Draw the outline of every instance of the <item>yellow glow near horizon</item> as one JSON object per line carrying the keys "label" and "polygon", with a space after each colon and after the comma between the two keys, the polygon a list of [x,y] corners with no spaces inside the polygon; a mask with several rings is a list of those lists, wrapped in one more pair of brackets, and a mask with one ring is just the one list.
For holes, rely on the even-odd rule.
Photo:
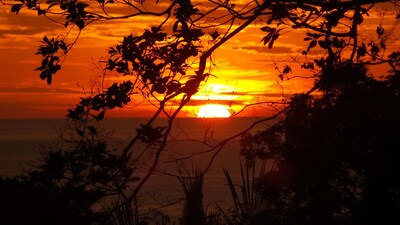
{"label": "yellow glow near horizon", "polygon": [[200,90],[197,94],[192,97],[192,99],[199,100],[233,100],[238,98],[238,95],[233,95],[234,91],[235,91],[235,87],[228,85],[218,84],[212,83],[208,83],[207,85]]}
{"label": "yellow glow near horizon", "polygon": [[217,104],[208,104],[201,106],[197,115],[198,118],[227,118],[231,116],[231,114],[229,111],[228,106]]}

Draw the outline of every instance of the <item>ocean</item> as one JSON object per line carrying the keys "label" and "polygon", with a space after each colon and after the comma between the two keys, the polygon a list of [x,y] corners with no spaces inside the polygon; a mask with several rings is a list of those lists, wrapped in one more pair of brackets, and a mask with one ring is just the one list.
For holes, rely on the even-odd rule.
{"label": "ocean", "polygon": [[[177,118],[170,136],[170,140],[163,153],[158,168],[169,173],[178,174],[176,159],[187,158],[183,160],[190,170],[192,165],[202,169],[206,167],[215,151],[201,154],[192,154],[209,150],[211,148],[202,141],[207,140],[208,144],[213,144],[237,134],[248,127],[259,118],[245,118],[239,117],[226,119],[220,118]],[[46,149],[59,139],[60,134],[65,126],[65,119],[0,119],[0,176],[12,176],[20,174],[39,162],[40,152]],[[227,169],[235,180],[240,183],[240,147],[238,137],[226,144],[216,157],[212,165],[204,178],[204,201],[211,209],[217,205],[228,207],[232,204],[229,189],[222,169]],[[177,178],[159,173],[153,175],[144,186],[140,195],[144,208],[158,208],[170,202],[177,201],[183,197],[182,188]],[[136,134],[135,129],[139,127],[139,123],[144,123],[149,119],[141,118],[110,118],[99,123],[100,127],[108,132],[113,147],[117,148],[123,146]],[[179,216],[174,214],[178,213],[181,205],[177,204],[161,210],[174,217]],[[271,123],[257,125],[256,129],[263,129]],[[167,122],[162,118],[159,122],[161,126]]]}

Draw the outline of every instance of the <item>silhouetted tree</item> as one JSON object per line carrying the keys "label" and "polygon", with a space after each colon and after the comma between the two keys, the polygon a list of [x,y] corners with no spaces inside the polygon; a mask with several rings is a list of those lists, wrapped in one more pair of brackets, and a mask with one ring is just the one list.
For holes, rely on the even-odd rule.
{"label": "silhouetted tree", "polygon": [[[0,223],[11,225],[34,224],[52,225],[53,224],[67,225],[74,224],[80,225],[93,224],[98,221],[99,215],[96,215],[96,212],[91,210],[90,207],[98,198],[97,193],[70,188],[62,189],[47,184],[43,184],[38,181],[33,181],[24,177],[19,178],[0,178],[0,196],[1,200],[0,209]],[[68,190],[73,192],[66,193]]]}
{"label": "silhouetted tree", "polygon": [[254,217],[254,220],[270,221],[274,224],[391,224],[399,223],[398,213],[400,209],[400,176],[398,176],[399,166],[396,157],[399,146],[400,128],[400,94],[399,71],[393,71],[383,80],[377,80],[367,75],[367,69],[362,65],[350,63],[337,64],[332,72],[336,77],[320,86],[321,96],[299,95],[294,96],[284,118],[278,123],[265,130],[245,135],[242,140],[242,152],[251,167],[255,159],[268,160],[272,165],[269,171],[256,182],[257,189],[269,204],[269,208],[259,215]]}
{"label": "silhouetted tree", "polygon": [[139,179],[131,175],[135,169],[129,166],[129,163],[120,161],[116,152],[108,148],[107,138],[102,137],[97,138],[93,132],[90,139],[82,139],[79,135],[77,140],[69,139],[70,143],[65,143],[55,146],[51,146],[43,152],[41,162],[29,171],[20,176],[1,179],[0,186],[1,203],[0,218],[1,224],[89,224],[99,223],[103,215],[99,212],[105,199],[110,198],[116,198],[123,194],[123,190],[129,187],[129,183]]}
{"label": "silhouetted tree", "polygon": [[[80,146],[96,131],[92,123],[103,119],[108,110],[124,107],[131,101],[132,95],[139,92],[148,100],[156,100],[158,108],[153,117],[139,128],[129,144],[116,155],[115,162],[126,164],[125,168],[133,168],[143,154],[134,152],[132,146],[144,142],[146,151],[153,153],[152,162],[148,167],[148,172],[129,193],[121,192],[121,196],[127,201],[132,201],[156,168],[172,127],[173,120],[196,92],[201,84],[207,81],[214,66],[213,53],[248,26],[258,24],[265,35],[259,39],[270,49],[285,31],[296,29],[307,29],[304,40],[309,45],[302,54],[309,56],[311,49],[320,49],[322,57],[301,63],[301,67],[315,71],[316,85],[304,95],[300,95],[292,99],[292,103],[276,115],[287,112],[287,124],[274,126],[275,132],[261,140],[276,155],[285,154],[282,145],[290,144],[292,149],[298,146],[287,142],[292,138],[313,146],[318,144],[319,138],[299,138],[309,133],[299,131],[298,123],[307,125],[313,114],[306,111],[314,108],[313,103],[325,104],[320,107],[322,114],[323,109],[335,106],[338,100],[349,101],[356,96],[349,95],[347,100],[340,95],[350,90],[355,89],[363,84],[370,88],[371,82],[366,76],[363,65],[371,64],[388,63],[397,72],[399,53],[393,53],[387,58],[385,38],[387,34],[382,26],[377,24],[378,41],[365,42],[358,40],[358,29],[371,9],[378,3],[390,3],[397,9],[397,1],[371,0],[362,1],[356,0],[343,1],[329,0],[322,1],[310,0],[245,1],[243,2],[174,0],[170,1],[122,0],[71,1],[55,0],[44,3],[34,0],[22,0],[9,3],[12,12],[18,13],[25,9],[36,11],[38,15],[52,19],[70,29],[76,29],[83,32],[84,28],[97,21],[108,21],[131,18],[142,15],[163,18],[162,22],[145,30],[142,34],[125,36],[120,44],[109,48],[109,56],[105,62],[105,71],[123,75],[127,79],[120,83],[115,83],[95,94],[82,98],[76,107],[69,110],[67,117],[81,125],[76,131],[81,138]],[[63,61],[75,42],[66,43],[66,37],[71,34],[68,30],[67,35],[54,38],[44,37],[37,54],[42,56],[42,63],[37,69],[40,73],[40,78],[51,84],[54,76],[61,68]],[[304,202],[310,208],[321,204],[321,208],[330,207],[329,197],[314,195],[316,201]],[[284,201],[278,208],[289,210],[282,215],[297,214],[287,218],[296,218],[296,215],[305,215],[300,204],[296,211],[283,207],[291,202]],[[130,172],[125,175],[124,165],[117,173],[124,181],[135,180],[135,174]],[[130,11],[125,15],[113,14],[111,9],[116,6],[126,7]],[[286,65],[279,75],[282,80],[290,79],[289,75],[293,69]],[[318,222],[327,215],[317,215],[314,210],[311,218],[301,218],[306,221]],[[156,121],[161,115],[169,118],[167,126],[157,126]],[[309,165],[315,162],[310,159],[329,156],[317,154],[300,162]],[[355,171],[353,176],[341,179],[360,179],[364,182],[362,175]],[[323,93],[321,100],[310,96],[317,90]],[[335,135],[335,127],[320,126]],[[342,167],[352,174],[354,169],[345,163]],[[336,209],[335,213],[346,214],[348,208]],[[290,174],[298,171],[290,168],[296,166],[288,162]],[[316,119],[315,123],[328,123],[333,117],[326,121]],[[283,195],[293,201],[291,191]],[[296,185],[300,185],[307,180],[296,179]],[[217,150],[224,145],[226,141],[214,146]],[[328,141],[333,136],[324,136],[322,140]],[[349,117],[347,122],[358,123]],[[172,105],[177,106],[171,110],[165,110]],[[370,140],[366,145],[378,144]],[[364,134],[374,140],[373,134]],[[90,161],[90,157],[86,155],[85,163]],[[289,139],[283,139],[282,133],[287,135]],[[386,116],[386,112],[374,115]],[[353,144],[342,140],[347,146]],[[319,191],[310,187],[309,191]],[[105,174],[104,179],[112,178]],[[325,134],[321,131],[314,134]],[[358,190],[355,186],[349,189]],[[297,132],[289,133],[293,129]]]}

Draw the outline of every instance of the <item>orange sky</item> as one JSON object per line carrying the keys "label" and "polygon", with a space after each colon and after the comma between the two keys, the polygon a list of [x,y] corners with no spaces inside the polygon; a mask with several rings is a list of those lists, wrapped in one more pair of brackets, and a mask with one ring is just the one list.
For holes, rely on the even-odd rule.
{"label": "orange sky", "polygon": [[[40,65],[41,57],[34,54],[43,35],[53,37],[66,32],[63,26],[55,24],[42,17],[37,17],[35,12],[23,10],[17,15],[11,13],[9,7],[0,6],[0,118],[25,118],[64,117],[68,108],[72,107],[79,101],[79,97],[90,91],[91,81],[102,74],[95,63],[102,57],[107,56],[107,49],[120,41],[122,36],[132,33],[139,33],[157,22],[154,18],[144,17],[137,21],[118,21],[95,23],[84,29],[74,49],[69,53],[61,71],[54,76],[52,86],[47,85],[45,81],[40,80],[38,72],[33,70]],[[282,93],[286,95],[307,90],[312,84],[312,80],[296,79],[283,83],[283,87],[278,82],[278,73],[274,68],[274,61],[280,66],[287,64],[292,65],[294,75],[300,76],[305,75],[305,71],[295,70],[300,66],[292,64],[291,56],[301,57],[300,53],[304,48],[304,31],[291,31],[281,36],[271,50],[261,44],[262,33],[258,30],[263,24],[259,24],[248,28],[224,45],[215,53],[214,57],[217,67],[212,72],[218,78],[211,78],[198,94],[184,110],[185,114],[195,116],[199,107],[193,107],[205,102],[231,105],[234,111],[239,111],[244,104],[249,104],[259,101],[274,101],[281,99]],[[132,104],[125,109],[115,111],[108,114],[117,117],[137,117],[150,116],[149,112],[155,109],[139,96],[135,96]],[[376,13],[371,13],[369,18],[362,30],[364,38],[368,38],[368,32],[375,31],[376,25],[368,26],[372,23],[377,24],[380,19],[380,11],[389,10],[385,16],[388,27],[393,26],[393,14],[390,7],[381,6]],[[251,116],[260,116],[267,111],[262,107],[254,107],[246,110],[242,115]],[[398,43],[391,46],[398,50]]]}

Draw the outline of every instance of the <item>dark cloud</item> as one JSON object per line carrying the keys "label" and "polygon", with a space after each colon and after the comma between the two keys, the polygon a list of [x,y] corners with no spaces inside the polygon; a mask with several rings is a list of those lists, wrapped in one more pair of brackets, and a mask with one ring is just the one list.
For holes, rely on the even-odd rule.
{"label": "dark cloud", "polygon": [[[197,106],[207,104],[212,104],[231,105],[244,105],[248,104],[248,100],[219,100],[207,99],[203,100],[199,99],[193,99],[187,104],[190,106]],[[282,94],[280,93],[242,93],[241,97],[242,96],[250,96],[256,98],[262,97],[263,99],[266,98],[273,99],[273,100],[282,98]],[[289,97],[292,95],[285,95],[285,97]]]}
{"label": "dark cloud", "polygon": [[[48,32],[52,32],[57,29],[65,29],[61,24],[57,24],[48,20],[43,17],[28,13],[27,14],[28,10],[24,9],[17,15],[9,12],[4,12],[4,10],[1,10],[0,13],[6,14],[6,19],[2,21],[2,29],[0,29],[0,37],[4,37],[7,35],[31,35],[40,34]],[[4,14],[2,17],[4,18]],[[3,27],[7,27],[6,29]]]}
{"label": "dark cloud", "polygon": [[[251,96],[258,97],[267,97],[276,98],[280,98],[282,97],[282,93],[254,93],[252,94],[251,95]],[[286,97],[292,96],[290,95],[285,94],[285,98]]]}
{"label": "dark cloud", "polygon": [[12,28],[10,29],[0,29],[0,37],[5,37],[7,35],[29,35],[38,33],[38,30],[33,28],[24,29]]}
{"label": "dark cloud", "polygon": [[[303,55],[303,51],[307,48],[299,48],[283,47],[279,46],[273,47],[270,49],[266,46],[247,46],[243,47],[233,47],[234,50],[242,50],[253,51],[257,53],[267,54],[271,54],[275,55],[279,54],[284,55],[288,55],[288,54],[292,55],[294,54]],[[312,57],[321,57],[322,52],[318,50],[318,47],[317,50],[312,50],[307,53],[307,56]],[[269,59],[263,59],[262,58],[253,61],[259,61],[272,62],[275,60]],[[288,62],[294,62],[289,60],[288,60]],[[281,61],[282,59],[278,60]]]}
{"label": "dark cloud", "polygon": [[217,94],[222,95],[235,95],[233,96],[240,95],[246,95],[249,93],[245,92],[239,92],[233,91],[231,92],[221,92]]}
{"label": "dark cloud", "polygon": [[197,106],[207,104],[213,104],[230,105],[241,105],[245,104],[245,101],[239,100],[201,100],[193,99],[186,105],[189,106]]}
{"label": "dark cloud", "polygon": [[[231,79],[235,79],[245,82],[243,81],[249,80],[254,81],[252,80],[257,80],[261,82],[267,81],[271,81],[271,79],[276,78],[274,77],[278,78],[278,76],[274,74],[269,74],[269,73],[267,74],[253,74],[255,75],[246,74],[230,75]],[[275,68],[271,66],[271,69]]]}
{"label": "dark cloud", "polygon": [[254,51],[258,53],[277,54],[298,53],[297,52],[299,51],[296,49],[288,47],[276,46],[272,47],[271,49],[266,46],[244,46],[242,47],[233,47],[234,50],[245,50]]}
{"label": "dark cloud", "polygon": [[50,88],[30,87],[15,87],[17,88],[9,87],[0,87],[0,93],[57,93],[80,94],[83,92],[71,89],[54,88]]}

